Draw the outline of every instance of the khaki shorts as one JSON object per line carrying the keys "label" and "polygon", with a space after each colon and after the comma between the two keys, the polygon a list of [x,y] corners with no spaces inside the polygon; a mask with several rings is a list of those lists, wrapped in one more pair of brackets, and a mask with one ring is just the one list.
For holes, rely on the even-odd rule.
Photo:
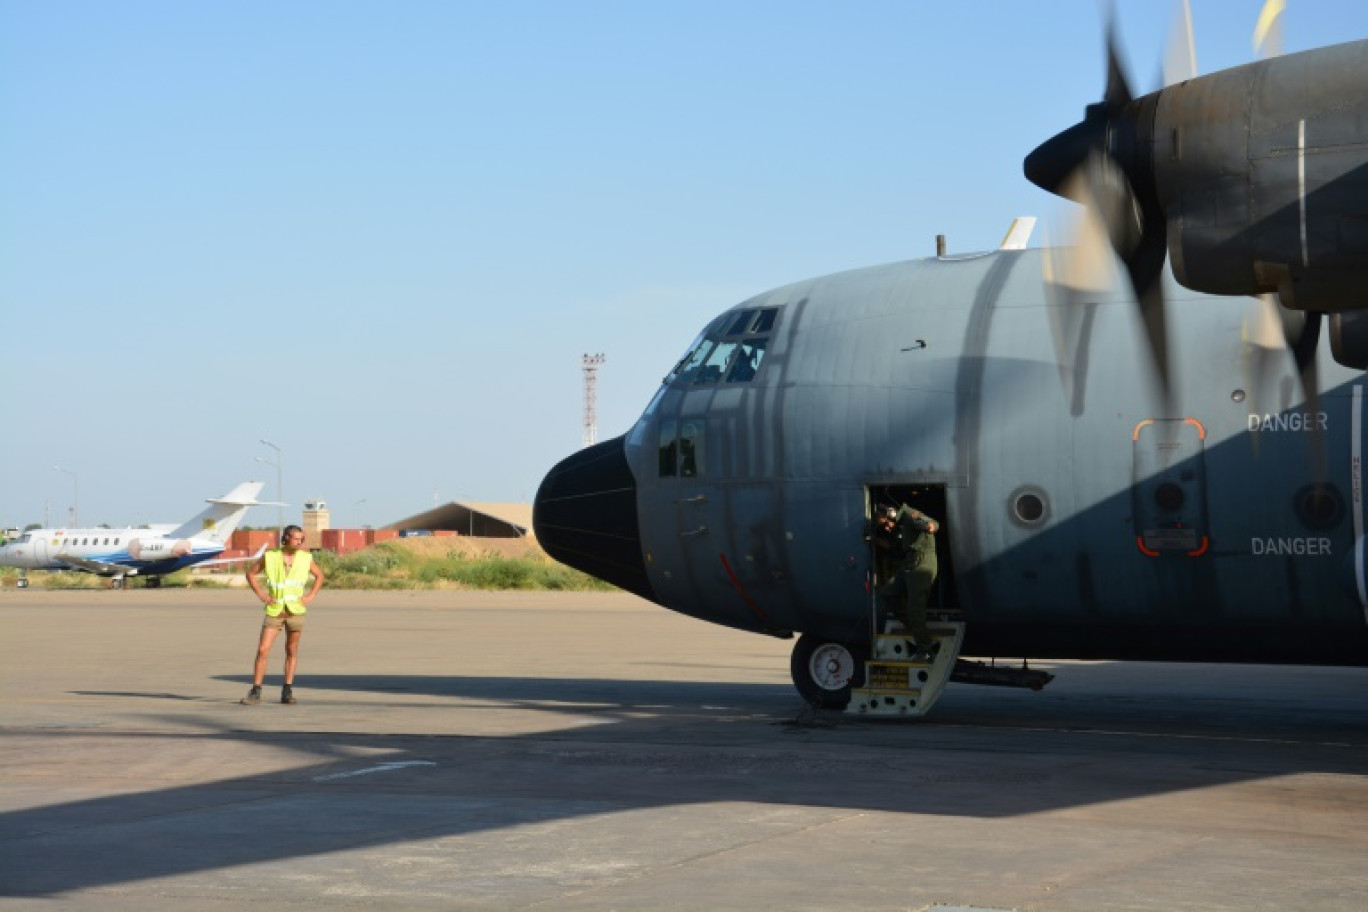
{"label": "khaki shorts", "polygon": [[302,632],[306,616],[300,615],[294,615],[283,612],[275,617],[268,615],[264,617],[263,629],[279,629],[283,628],[288,632]]}

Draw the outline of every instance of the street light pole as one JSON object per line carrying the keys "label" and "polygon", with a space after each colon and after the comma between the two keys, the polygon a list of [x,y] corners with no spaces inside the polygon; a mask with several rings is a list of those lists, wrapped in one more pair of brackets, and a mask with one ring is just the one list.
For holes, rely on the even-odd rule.
{"label": "street light pole", "polygon": [[266,460],[260,460],[269,464],[275,464],[277,471],[277,500],[282,505],[278,507],[278,534],[283,535],[284,524],[283,471],[283,457],[280,447],[266,439],[260,439],[260,443],[276,450],[276,461],[272,463]]}
{"label": "street light pole", "polygon": [[78,479],[76,473],[68,469],[54,465],[53,469],[71,476],[73,480],[73,504],[71,509],[72,517],[72,528],[79,527],[78,512],[78,504],[79,498],[78,493]]}

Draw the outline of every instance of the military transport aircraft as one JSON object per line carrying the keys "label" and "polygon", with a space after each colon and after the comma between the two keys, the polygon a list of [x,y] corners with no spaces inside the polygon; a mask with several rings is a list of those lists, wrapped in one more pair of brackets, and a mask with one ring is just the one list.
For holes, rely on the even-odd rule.
{"label": "military transport aircraft", "polygon": [[[32,569],[81,571],[111,578],[114,588],[122,588],[126,577],[140,575],[147,578],[147,586],[159,586],[161,576],[190,566],[243,562],[244,558],[216,559],[250,507],[264,504],[255,499],[264,483],[244,482],[220,498],[208,499],[209,507],[179,526],[147,528],[33,529],[0,546],[0,566],[19,567],[24,575]],[[21,575],[17,586],[23,588],[29,584],[26,576]]]}
{"label": "military transport aircraft", "polygon": [[[1363,486],[1368,287],[1368,41],[1357,41],[1183,80],[1134,99],[1112,54],[1106,99],[1025,159],[1026,176],[1046,189],[1086,202],[1112,250],[1094,247],[1085,266],[1120,262],[1129,281],[1087,282],[1058,250],[1018,249],[889,264],[798,282],[745,301],[708,322],[628,433],[573,454],[549,471],[535,499],[534,532],[550,555],[675,611],[736,628],[797,639],[791,662],[795,686],[812,703],[876,715],[921,715],[950,679],[1040,687],[1049,677],[1018,657],[1368,665]],[[940,650],[928,661],[885,627],[868,536],[873,509],[905,502],[941,520],[938,588],[931,601]],[[958,659],[960,655],[1014,659],[1008,667]],[[1327,334],[1333,359],[1316,355]]]}

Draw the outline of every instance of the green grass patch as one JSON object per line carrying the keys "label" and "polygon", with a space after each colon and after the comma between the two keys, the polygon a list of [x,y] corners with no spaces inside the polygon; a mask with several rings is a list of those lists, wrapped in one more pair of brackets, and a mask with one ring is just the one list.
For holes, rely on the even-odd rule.
{"label": "green grass patch", "polygon": [[[556,591],[615,591],[615,586],[555,562],[540,553],[517,557],[467,553],[454,549],[443,555],[421,554],[390,541],[343,555],[318,550],[312,554],[326,575],[326,588],[372,590],[443,589]],[[33,571],[27,575],[34,589],[107,589],[111,580],[86,573]],[[184,570],[162,577],[162,588],[224,588],[227,584],[222,580]],[[19,574],[15,568],[0,568],[0,580],[5,587],[12,587]],[[126,586],[144,588],[146,577],[127,576]],[[243,564],[232,573],[246,572]]]}
{"label": "green grass patch", "polygon": [[418,554],[387,542],[344,555],[321,551],[313,554],[326,575],[326,587],[341,589],[435,589],[578,591],[613,591],[615,587],[588,575],[557,563],[542,555],[511,557],[466,554],[456,550],[438,556]]}
{"label": "green grass patch", "polygon": [[[86,590],[111,588],[111,578],[78,571],[31,571],[26,575],[32,588],[50,590]],[[226,584],[220,580],[197,575],[187,569],[160,577],[161,588],[226,588]],[[20,574],[16,568],[2,568],[0,572],[0,584],[7,588],[15,586]],[[146,588],[149,577],[141,575],[132,575],[125,578],[125,586],[132,588]]]}

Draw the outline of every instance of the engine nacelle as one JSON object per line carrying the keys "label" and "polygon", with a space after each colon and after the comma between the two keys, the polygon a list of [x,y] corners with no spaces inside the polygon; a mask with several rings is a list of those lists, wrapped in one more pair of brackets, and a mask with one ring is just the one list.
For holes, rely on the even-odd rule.
{"label": "engine nacelle", "polygon": [[[1243,296],[1277,291],[1283,304],[1294,309],[1334,311],[1368,308],[1368,144],[1363,131],[1368,119],[1368,40],[1316,52],[1335,54],[1336,79],[1318,78],[1308,54],[1295,54],[1200,77],[1166,88],[1159,94],[1152,127],[1152,163],[1155,191],[1167,223],[1168,248],[1175,277],[1185,286],[1206,293]],[[1321,74],[1325,68],[1323,59],[1315,64]]]}
{"label": "engine nacelle", "polygon": [[187,540],[176,540],[161,538],[149,538],[151,539],[134,540],[129,543],[128,549],[130,554],[135,560],[150,561],[170,560],[182,557],[193,551],[193,544]]}
{"label": "engine nacelle", "polygon": [[1368,370],[1368,310],[1331,314],[1329,331],[1332,352],[1335,360],[1342,365],[1359,370]]}

